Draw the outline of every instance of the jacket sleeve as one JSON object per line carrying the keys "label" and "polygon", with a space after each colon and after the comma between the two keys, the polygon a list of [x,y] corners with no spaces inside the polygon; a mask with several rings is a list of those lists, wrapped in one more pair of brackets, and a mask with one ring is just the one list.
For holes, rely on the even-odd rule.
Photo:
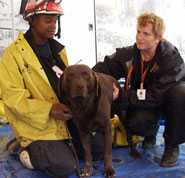
{"label": "jacket sleeve", "polygon": [[165,94],[171,87],[175,85],[185,77],[185,68],[183,60],[178,51],[175,47],[173,50],[171,48],[169,51],[167,50],[161,55],[159,60],[158,63],[158,69],[154,75],[152,83],[147,87],[146,92],[146,100],[142,101],[137,99],[137,97],[136,90],[132,90],[128,91],[128,96],[130,103],[132,107],[151,108],[160,107],[163,102]]}
{"label": "jacket sleeve", "polygon": [[49,102],[43,99],[39,99],[33,98],[28,89],[25,88],[24,82],[18,67],[15,61],[13,56],[11,56],[10,51],[6,51],[8,52],[5,52],[0,62],[0,84],[2,91],[2,97],[5,109],[5,116],[6,114],[8,120],[18,120],[27,124],[37,129],[44,129],[47,127],[47,123],[49,119],[49,115],[51,107],[52,107],[52,103]]}
{"label": "jacket sleeve", "polygon": [[102,62],[98,62],[93,68],[94,71],[107,74],[112,76],[117,79],[120,79],[122,77],[126,77],[127,73],[127,67],[126,62],[132,59],[132,54],[133,48],[131,45],[130,47],[118,48],[117,47],[116,52],[109,56],[105,56],[104,61]]}

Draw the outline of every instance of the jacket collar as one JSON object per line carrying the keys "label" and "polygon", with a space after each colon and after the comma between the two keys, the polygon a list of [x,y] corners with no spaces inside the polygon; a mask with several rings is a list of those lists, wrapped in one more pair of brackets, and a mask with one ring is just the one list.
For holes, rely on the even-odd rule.
{"label": "jacket collar", "polygon": [[[62,44],[58,42],[54,39],[49,39],[48,41],[50,45],[51,49],[53,53],[54,54],[58,54],[64,47]],[[31,27],[24,35],[25,38],[29,44],[32,48],[33,49],[34,49],[34,45],[35,46],[32,40],[33,38],[32,32],[31,31]]]}
{"label": "jacket collar", "polygon": [[22,60],[21,62],[24,63],[21,65],[27,66],[25,67],[29,66],[35,69],[40,76],[50,85],[50,84],[46,75],[43,69],[42,70],[42,65],[40,63],[38,58],[34,52],[30,45],[25,38],[23,33],[21,33],[23,32],[19,33],[17,40],[15,41],[15,45],[21,56]]}

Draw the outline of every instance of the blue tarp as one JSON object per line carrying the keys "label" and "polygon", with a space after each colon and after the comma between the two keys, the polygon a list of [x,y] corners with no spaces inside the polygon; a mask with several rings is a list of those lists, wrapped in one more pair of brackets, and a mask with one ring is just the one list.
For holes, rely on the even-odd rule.
{"label": "blue tarp", "polygon": [[[113,164],[116,171],[116,178],[185,178],[185,146],[181,144],[180,151],[181,149],[178,166],[171,168],[162,168],[158,165],[164,148],[163,143],[162,134],[163,128],[161,128],[157,138],[157,145],[152,149],[145,151],[140,148],[139,149],[142,155],[142,159],[135,160],[128,155],[128,148],[113,148]],[[22,166],[16,158],[15,156],[11,155],[11,156],[6,152],[5,147],[5,143],[12,137],[12,133],[10,128],[7,124],[6,126],[0,126],[0,178],[50,178],[42,173],[38,171],[31,171],[22,167]],[[103,162],[94,162],[94,176],[91,178],[100,178],[104,177],[103,174]],[[75,176],[70,177],[75,178]]]}

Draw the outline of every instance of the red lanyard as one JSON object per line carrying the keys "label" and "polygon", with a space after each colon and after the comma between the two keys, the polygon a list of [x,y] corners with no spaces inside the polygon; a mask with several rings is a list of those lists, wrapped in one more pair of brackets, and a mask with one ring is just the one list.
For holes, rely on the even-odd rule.
{"label": "red lanyard", "polygon": [[[141,58],[141,78],[140,89],[143,89],[144,87],[144,83],[147,73],[149,69],[149,65],[144,71],[144,62]],[[131,65],[128,71],[128,73],[125,85],[125,90],[128,90],[129,89],[129,85],[130,83],[133,70],[133,65]],[[151,71],[154,69],[157,64],[155,62],[151,69]]]}
{"label": "red lanyard", "polygon": [[131,65],[128,71],[128,74],[126,79],[125,88],[126,92],[129,88],[129,84],[130,84],[131,77],[133,70],[133,65]]}
{"label": "red lanyard", "polygon": [[144,62],[141,58],[141,78],[140,89],[144,89],[144,83],[146,76],[146,75],[148,71],[149,67],[147,67],[144,71]]}

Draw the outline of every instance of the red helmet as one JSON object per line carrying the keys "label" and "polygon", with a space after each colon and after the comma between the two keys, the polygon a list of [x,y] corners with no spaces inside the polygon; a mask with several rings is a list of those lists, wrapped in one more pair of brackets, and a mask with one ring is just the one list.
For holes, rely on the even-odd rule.
{"label": "red helmet", "polygon": [[63,15],[63,10],[60,6],[59,3],[60,5],[61,0],[26,0],[28,1],[22,0],[21,8],[20,13],[23,15],[24,19],[28,19],[27,18],[36,14],[50,14]]}

